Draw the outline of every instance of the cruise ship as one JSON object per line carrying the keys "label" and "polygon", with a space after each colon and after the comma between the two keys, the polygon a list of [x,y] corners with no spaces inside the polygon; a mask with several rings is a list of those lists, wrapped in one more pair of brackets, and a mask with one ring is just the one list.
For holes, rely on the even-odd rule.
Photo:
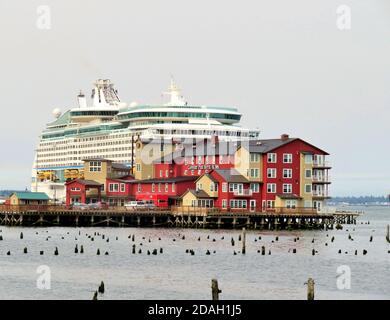
{"label": "cruise ship", "polygon": [[98,79],[93,84],[90,104],[82,91],[77,97],[78,105],[62,113],[58,108],[53,110],[54,121],[50,122],[42,133],[36,152],[33,165],[31,191],[46,192],[52,200],[64,201],[65,195],[64,184],[68,179],[83,178],[83,159],[101,158],[108,159],[131,167],[133,163],[134,152],[133,147],[137,139],[141,138],[152,139],[174,139],[179,140],[191,138],[197,139],[217,137],[227,141],[258,139],[260,131],[242,128],[239,124],[242,116],[235,107],[228,107],[197,105],[188,104],[181,94],[181,91],[172,78],[169,88],[163,94],[169,96],[169,102],[158,105],[142,105],[135,102],[128,104],[121,101],[113,83],[108,79]]}

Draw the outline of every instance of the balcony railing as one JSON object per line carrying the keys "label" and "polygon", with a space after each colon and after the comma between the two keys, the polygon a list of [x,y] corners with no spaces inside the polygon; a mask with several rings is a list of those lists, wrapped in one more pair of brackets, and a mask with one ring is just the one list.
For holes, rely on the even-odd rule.
{"label": "balcony railing", "polygon": [[329,195],[327,191],[321,190],[313,190],[312,193],[313,196],[316,197],[329,197]]}
{"label": "balcony railing", "polygon": [[323,161],[313,160],[313,167],[322,168],[329,168],[331,167],[331,163],[328,161]]}
{"label": "balcony railing", "polygon": [[317,176],[313,175],[312,177],[312,181],[315,182],[330,182],[330,177],[329,175],[321,176]]}
{"label": "balcony railing", "polygon": [[253,192],[252,190],[248,189],[245,189],[241,190],[237,190],[233,191],[234,196],[243,196],[248,197],[252,196]]}

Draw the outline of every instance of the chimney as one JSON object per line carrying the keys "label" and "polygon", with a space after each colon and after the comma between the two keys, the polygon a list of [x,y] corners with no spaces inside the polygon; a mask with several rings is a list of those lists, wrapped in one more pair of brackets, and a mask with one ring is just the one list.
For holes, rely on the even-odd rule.
{"label": "chimney", "polygon": [[281,136],[281,140],[284,141],[288,140],[289,139],[289,135],[287,134],[282,134]]}

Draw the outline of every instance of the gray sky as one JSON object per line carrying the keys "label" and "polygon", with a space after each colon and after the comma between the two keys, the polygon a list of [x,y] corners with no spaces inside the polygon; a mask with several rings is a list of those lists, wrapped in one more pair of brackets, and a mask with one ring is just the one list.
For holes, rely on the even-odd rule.
{"label": "gray sky", "polygon": [[[331,191],[333,195],[390,194],[390,89],[390,0],[287,0],[221,1],[145,0],[139,1],[61,0],[0,0],[0,93],[1,123],[0,189],[29,187],[33,157],[40,131],[53,119],[51,113],[54,107],[64,109],[75,105],[78,90],[83,89],[89,96],[92,82],[97,78],[110,78],[115,82],[122,100],[149,103],[161,103],[161,92],[168,87],[170,74],[174,75],[185,96],[190,103],[237,106],[244,115],[242,121],[243,126],[262,129],[262,138],[276,137],[283,133],[302,138],[328,151],[333,166]],[[341,5],[351,6],[351,30],[338,30],[336,9]],[[38,5],[48,5],[51,10],[51,30],[37,29]]]}

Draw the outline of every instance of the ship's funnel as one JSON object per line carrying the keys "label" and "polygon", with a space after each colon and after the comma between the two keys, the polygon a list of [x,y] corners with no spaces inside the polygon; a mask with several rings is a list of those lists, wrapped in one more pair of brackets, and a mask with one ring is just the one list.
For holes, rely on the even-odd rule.
{"label": "ship's funnel", "polygon": [[80,91],[79,95],[78,96],[78,103],[80,108],[87,108],[87,101],[85,95]]}

